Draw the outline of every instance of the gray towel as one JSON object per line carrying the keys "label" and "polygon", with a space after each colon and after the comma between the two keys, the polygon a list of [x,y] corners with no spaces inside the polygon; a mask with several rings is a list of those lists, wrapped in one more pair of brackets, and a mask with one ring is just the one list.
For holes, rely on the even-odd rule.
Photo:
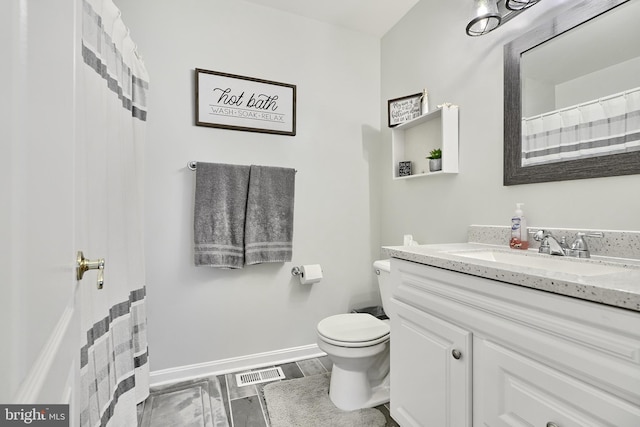
{"label": "gray towel", "polygon": [[295,169],[251,165],[251,167],[245,226],[245,263],[249,265],[270,262],[282,262],[291,261],[292,255],[293,222],[295,181]]}
{"label": "gray towel", "polygon": [[196,266],[207,266],[223,268],[242,268],[244,264],[244,254],[245,220],[250,167],[248,166],[206,163],[197,162],[194,214],[194,258]]}

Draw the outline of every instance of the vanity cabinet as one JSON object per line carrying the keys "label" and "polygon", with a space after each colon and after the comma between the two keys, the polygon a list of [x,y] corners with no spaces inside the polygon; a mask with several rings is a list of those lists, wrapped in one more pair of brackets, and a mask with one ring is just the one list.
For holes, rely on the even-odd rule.
{"label": "vanity cabinet", "polygon": [[[392,179],[408,179],[438,174],[458,173],[458,106],[450,104],[445,104],[438,108],[414,119],[405,122],[392,129]],[[442,171],[430,172],[427,157],[432,149],[442,149]],[[410,161],[412,166],[412,175],[399,176],[399,162]]]}
{"label": "vanity cabinet", "polygon": [[395,301],[395,309],[396,316],[392,318],[393,342],[391,347],[393,367],[390,371],[392,384],[403,384],[407,386],[395,388],[392,403],[396,403],[393,418],[404,427],[437,426],[470,426],[471,394],[471,333],[467,330],[399,301]]}
{"label": "vanity cabinet", "polygon": [[392,284],[391,351],[391,415],[403,426],[499,427],[514,426],[571,427],[599,426],[640,427],[640,312],[622,309],[397,259],[391,259]]}
{"label": "vanity cabinet", "polygon": [[530,426],[568,427],[601,426],[640,426],[638,407],[626,402],[622,399],[588,384],[583,378],[571,376],[569,372],[559,370],[488,340],[478,340],[474,342],[476,352],[474,362],[478,368],[474,378],[478,392],[478,422],[482,425],[505,427],[520,427],[525,420]]}

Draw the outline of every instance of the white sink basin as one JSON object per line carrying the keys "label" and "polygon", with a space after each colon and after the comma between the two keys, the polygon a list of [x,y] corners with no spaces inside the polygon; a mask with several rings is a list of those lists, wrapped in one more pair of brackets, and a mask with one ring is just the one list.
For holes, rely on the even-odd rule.
{"label": "white sink basin", "polygon": [[450,252],[450,254],[479,260],[545,270],[554,272],[571,274],[582,276],[594,276],[629,271],[628,267],[580,259],[560,257],[562,256],[541,255],[536,253],[519,253],[515,251],[507,251],[491,249],[485,250],[461,251]]}

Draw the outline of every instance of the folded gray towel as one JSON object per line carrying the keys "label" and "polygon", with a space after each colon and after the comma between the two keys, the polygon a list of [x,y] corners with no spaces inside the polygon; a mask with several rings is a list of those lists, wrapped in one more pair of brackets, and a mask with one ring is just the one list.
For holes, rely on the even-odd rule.
{"label": "folded gray towel", "polygon": [[223,268],[242,268],[244,264],[244,250],[245,222],[250,166],[245,166],[197,162],[194,213],[194,258],[196,266],[207,266]]}
{"label": "folded gray towel", "polygon": [[292,255],[293,222],[295,183],[295,169],[251,165],[245,227],[245,263],[249,265],[270,262],[282,262],[291,261]]}

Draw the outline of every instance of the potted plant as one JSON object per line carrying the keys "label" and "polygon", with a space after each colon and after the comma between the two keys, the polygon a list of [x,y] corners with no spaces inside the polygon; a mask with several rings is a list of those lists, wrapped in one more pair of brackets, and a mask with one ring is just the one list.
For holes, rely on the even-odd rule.
{"label": "potted plant", "polygon": [[431,150],[427,159],[429,159],[429,168],[431,172],[440,171],[442,168],[442,152],[440,148]]}

